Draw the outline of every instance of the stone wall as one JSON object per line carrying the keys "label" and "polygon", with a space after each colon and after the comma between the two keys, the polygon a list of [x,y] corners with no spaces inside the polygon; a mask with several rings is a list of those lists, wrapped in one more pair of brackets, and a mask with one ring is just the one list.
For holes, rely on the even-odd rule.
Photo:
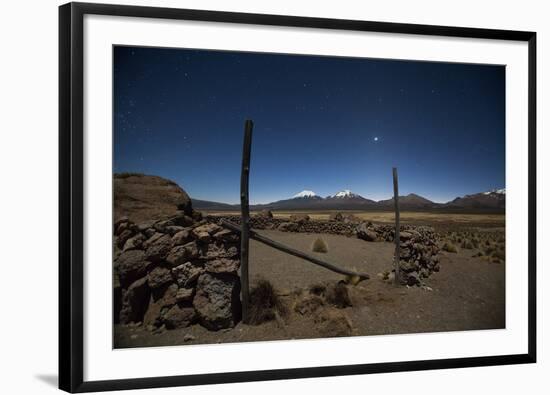
{"label": "stone wall", "polygon": [[114,274],[114,321],[121,324],[142,323],[151,330],[185,327],[197,322],[209,329],[216,330],[234,326],[240,320],[241,308],[240,302],[239,255],[239,237],[228,230],[202,219],[199,213],[194,212],[190,217],[182,211],[169,220],[153,221],[135,224],[126,217],[119,218],[114,224]]}
{"label": "stone wall", "polygon": [[[297,232],[335,234],[359,238],[368,242],[394,242],[395,234],[395,226],[388,224],[374,224],[370,222],[365,222],[351,215],[342,214],[338,213],[332,216],[330,220],[312,220],[305,214],[293,215],[288,219],[274,218],[269,211],[264,211],[250,218],[251,227],[255,229],[274,229],[286,232]],[[427,278],[434,272],[439,271],[439,258],[438,235],[432,227],[424,226],[400,225],[400,279],[403,285],[423,285],[423,279]],[[231,215],[229,216],[210,216],[206,217],[207,222],[217,224],[222,218],[240,225],[240,216]],[[389,267],[386,276],[391,278],[393,270]]]}
{"label": "stone wall", "polygon": [[[196,211],[188,215],[183,210],[169,220],[150,221],[137,224],[124,217],[118,218],[114,224],[113,248],[114,252],[113,279],[114,295],[114,322],[123,324],[141,323],[152,331],[185,327],[197,323],[211,330],[216,330],[233,327],[241,318],[240,281],[238,271],[240,264],[240,239],[237,234],[220,226],[220,219],[225,219],[239,225],[241,216],[208,216],[204,218]],[[268,212],[251,218],[251,226],[255,229],[275,229],[286,232],[326,233],[357,237],[368,242],[394,241],[394,226],[359,222],[342,217],[327,221],[311,220],[305,215],[294,216],[289,220],[274,218]],[[437,235],[431,227],[401,226],[400,239],[400,263],[402,284],[421,285],[423,280],[439,269]],[[388,267],[387,277],[391,277],[391,267]]]}

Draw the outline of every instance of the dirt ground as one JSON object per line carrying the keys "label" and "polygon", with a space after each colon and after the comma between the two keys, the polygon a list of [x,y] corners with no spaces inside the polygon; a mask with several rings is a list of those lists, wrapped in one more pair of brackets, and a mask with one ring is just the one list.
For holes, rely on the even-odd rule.
{"label": "dirt ground", "polygon": [[[371,279],[349,288],[353,306],[343,309],[352,322],[352,335],[382,335],[427,332],[492,329],[505,328],[505,264],[490,263],[482,258],[472,257],[477,250],[461,250],[457,253],[441,252],[440,272],[434,274],[425,281],[427,287],[397,287],[381,280],[377,274],[391,268],[393,244],[385,242],[368,242],[347,236],[291,233],[268,230],[260,232],[276,240],[309,253],[313,242],[319,236],[328,243],[328,253],[318,255],[324,259],[371,275]],[[138,326],[115,326],[115,344],[119,347],[131,347],[257,341],[324,337],[314,324],[311,316],[292,313],[285,323],[274,321],[255,326],[239,323],[235,328],[216,332],[211,332],[197,324],[185,329],[165,331],[155,335]],[[305,288],[322,281],[340,281],[342,276],[251,240],[250,273],[252,287],[261,278],[269,280],[290,305],[294,288]]]}

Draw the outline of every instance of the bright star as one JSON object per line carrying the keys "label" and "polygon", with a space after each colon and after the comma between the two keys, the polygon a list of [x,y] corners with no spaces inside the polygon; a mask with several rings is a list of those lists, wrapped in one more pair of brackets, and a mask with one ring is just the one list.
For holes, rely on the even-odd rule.
{"label": "bright star", "polygon": [[376,142],[380,139],[378,137],[374,137],[374,141]]}

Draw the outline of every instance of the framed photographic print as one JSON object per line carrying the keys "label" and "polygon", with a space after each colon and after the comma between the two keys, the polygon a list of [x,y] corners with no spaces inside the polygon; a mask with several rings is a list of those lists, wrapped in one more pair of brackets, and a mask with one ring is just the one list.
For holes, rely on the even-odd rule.
{"label": "framed photographic print", "polygon": [[528,32],[82,3],[70,3],[60,7],[59,63],[60,117],[60,299],[59,359],[60,389],[72,392],[175,386],[524,363],[536,361],[536,187],[535,183],[536,33]]}

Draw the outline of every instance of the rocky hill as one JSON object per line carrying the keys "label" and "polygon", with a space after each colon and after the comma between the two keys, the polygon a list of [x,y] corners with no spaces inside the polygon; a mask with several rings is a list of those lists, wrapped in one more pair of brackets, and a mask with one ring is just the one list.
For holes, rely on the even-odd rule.
{"label": "rocky hill", "polygon": [[191,200],[185,191],[174,182],[161,177],[134,173],[121,173],[113,175],[114,214],[114,218],[128,217],[130,221],[137,223],[148,220],[168,218],[176,214],[179,209],[188,215],[191,214]]}

